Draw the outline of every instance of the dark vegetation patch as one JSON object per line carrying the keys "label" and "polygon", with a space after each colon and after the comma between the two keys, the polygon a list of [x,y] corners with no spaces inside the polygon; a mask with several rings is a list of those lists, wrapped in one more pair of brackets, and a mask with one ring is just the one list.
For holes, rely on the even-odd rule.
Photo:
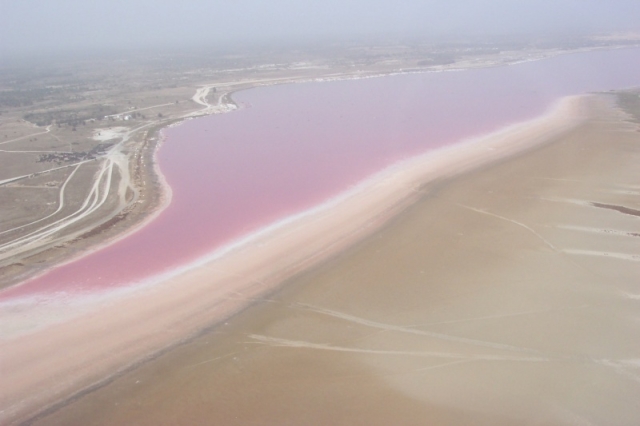
{"label": "dark vegetation patch", "polygon": [[437,54],[431,56],[428,58],[422,60],[417,63],[418,66],[426,66],[445,65],[452,64],[456,62],[455,56],[451,55],[441,54]]}
{"label": "dark vegetation patch", "polygon": [[75,162],[95,159],[105,154],[108,149],[114,144],[110,143],[106,143],[104,144],[99,144],[90,150],[89,151],[62,153],[49,153],[40,155],[37,162],[53,162],[59,165],[68,162]]}
{"label": "dark vegetation patch", "polygon": [[108,115],[114,114],[117,112],[112,106],[102,105],[92,105],[81,109],[62,109],[40,112],[29,113],[24,115],[24,119],[33,123],[39,126],[46,126],[55,123],[59,125],[65,125],[72,126],[85,125],[87,120],[102,120]]}
{"label": "dark vegetation patch", "polygon": [[20,107],[31,106],[35,104],[49,99],[55,96],[59,91],[59,90],[48,88],[33,88],[31,89],[21,89],[0,91],[0,106],[5,107]]}
{"label": "dark vegetation patch", "polygon": [[86,239],[93,236],[98,235],[114,226],[114,225],[123,220],[127,217],[128,213],[120,213],[110,219],[97,227],[83,234],[76,239],[79,240]]}

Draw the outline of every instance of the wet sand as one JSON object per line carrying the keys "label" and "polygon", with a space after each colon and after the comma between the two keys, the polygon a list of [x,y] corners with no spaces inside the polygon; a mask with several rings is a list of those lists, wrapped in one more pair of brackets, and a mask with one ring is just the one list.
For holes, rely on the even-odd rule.
{"label": "wet sand", "polygon": [[[368,424],[506,424],[633,424],[640,416],[637,398],[640,388],[640,326],[638,319],[640,260],[640,218],[628,212],[639,211],[640,177],[640,132],[602,97],[588,100],[596,116],[563,136],[546,134],[550,141],[522,155],[497,161],[478,170],[412,187],[418,201],[409,207],[400,202],[369,217],[369,224],[398,209],[405,210],[381,229],[348,250],[335,250],[345,245],[325,246],[325,262],[288,280],[279,291],[265,296],[268,286],[284,276],[268,276],[252,287],[239,288],[227,282],[226,302],[255,303],[226,322],[169,351],[40,416],[33,424],[45,425],[136,424]],[[148,319],[121,331],[134,335],[137,328],[154,328],[165,339],[222,310],[204,299],[199,311],[192,304],[179,322],[175,316],[165,323],[165,305],[140,310],[138,319]],[[266,258],[245,279],[262,277],[275,258]],[[201,280],[216,269],[191,271],[193,280]],[[300,270],[310,259],[301,254],[293,264]],[[195,297],[190,292],[172,308]],[[95,353],[93,361],[105,361]],[[91,339],[84,350],[97,343]],[[234,264],[223,270],[230,274]]]}

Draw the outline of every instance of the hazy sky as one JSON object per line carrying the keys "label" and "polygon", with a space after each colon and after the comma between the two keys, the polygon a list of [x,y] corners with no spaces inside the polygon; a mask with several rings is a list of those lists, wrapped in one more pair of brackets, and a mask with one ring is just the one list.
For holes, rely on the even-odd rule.
{"label": "hazy sky", "polygon": [[149,0],[0,0],[0,50],[33,50],[63,48],[137,46],[168,44],[179,45],[197,42],[222,44],[239,40],[256,41],[354,37],[372,34],[408,36],[523,34],[550,34],[583,32],[640,30],[640,0],[357,0]]}

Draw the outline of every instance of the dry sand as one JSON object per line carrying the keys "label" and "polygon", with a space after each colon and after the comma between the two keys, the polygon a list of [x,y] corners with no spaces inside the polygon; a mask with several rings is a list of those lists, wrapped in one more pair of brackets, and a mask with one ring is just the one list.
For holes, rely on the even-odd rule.
{"label": "dry sand", "polygon": [[[640,266],[637,247],[638,217],[587,204],[592,201],[634,208],[632,192],[640,191],[634,167],[640,155],[639,135],[602,101],[592,97],[567,100],[545,117],[455,149],[416,160],[390,170],[330,206],[286,223],[219,258],[206,262],[152,287],[147,287],[72,321],[0,342],[4,385],[0,404],[4,421],[28,418],[39,408],[66,399],[137,360],[218,322],[257,300],[264,301],[200,337],[114,378],[103,386],[40,418],[41,424],[391,424],[481,424],[601,422],[620,425],[640,414],[632,403],[639,390],[637,318],[634,314],[640,289],[635,287]],[[294,278],[270,300],[263,298],[284,280],[323,259],[323,265]],[[474,168],[550,141],[556,142],[524,155],[471,172]],[[404,208],[402,215],[355,247],[343,249],[379,228],[390,217]],[[593,111],[606,118],[579,124]]]}

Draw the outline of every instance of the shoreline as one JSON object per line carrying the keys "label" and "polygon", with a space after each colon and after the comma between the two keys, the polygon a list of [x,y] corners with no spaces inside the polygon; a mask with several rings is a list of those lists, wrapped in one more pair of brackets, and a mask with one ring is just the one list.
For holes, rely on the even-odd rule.
{"label": "shoreline", "polygon": [[[115,297],[136,292],[162,283],[201,267],[253,244],[259,244],[262,239],[269,238],[280,230],[286,231],[287,226],[297,226],[297,222],[312,219],[314,215],[330,214],[334,208],[363,192],[369,191],[412,170],[418,170],[421,165],[452,155],[459,155],[463,151],[470,149],[481,149],[483,143],[511,137],[513,132],[526,132],[531,128],[553,117],[562,109],[570,108],[569,104],[580,103],[591,94],[566,96],[557,100],[549,106],[543,114],[525,121],[513,123],[489,133],[469,137],[450,145],[446,145],[393,163],[310,208],[283,217],[267,225],[213,249],[209,252],[171,270],[146,277],[142,280],[104,290],[94,290],[78,293],[70,297],[66,292],[12,296],[4,300],[0,297],[0,303],[21,304],[62,301],[65,305],[74,299],[79,299],[77,305],[82,305],[84,300]],[[158,206],[144,215],[138,224],[78,256],[53,267],[62,266],[79,260],[126,238],[138,232],[160,215],[170,204],[172,196],[172,189],[161,170],[157,157],[159,150],[165,142],[164,130],[174,126],[178,126],[189,120],[220,113],[214,112],[199,116],[186,116],[158,129],[156,134],[147,136],[149,140],[155,141],[153,153],[153,178],[158,184],[156,200]],[[33,279],[40,277],[52,269],[52,267],[16,285],[2,290],[10,292]],[[525,149],[517,144],[512,144],[506,151],[501,156],[506,157]],[[455,171],[431,178],[436,179],[446,178],[470,171],[465,169]],[[229,97],[235,107],[226,112],[243,109]],[[223,97],[228,97],[237,91],[231,91]],[[469,164],[464,167],[478,167],[473,164]],[[371,78],[383,77],[386,75],[377,75]],[[497,160],[488,159],[487,164]],[[491,151],[497,148],[488,146]],[[416,181],[421,179],[415,176]]]}
{"label": "shoreline", "polygon": [[[171,193],[170,188],[165,182],[166,188],[161,187],[164,177],[155,164],[155,158],[159,144],[158,134],[165,126],[151,123],[151,129],[146,131],[140,146],[131,147],[133,152],[129,155],[129,172],[132,181],[136,182],[136,192],[131,203],[120,210],[116,210],[104,215],[93,225],[67,235],[60,240],[54,239],[41,248],[37,248],[22,258],[15,259],[15,264],[35,264],[33,270],[13,276],[3,283],[4,287],[0,287],[0,295],[6,291],[11,291],[30,281],[38,278],[59,267],[78,261],[85,257],[137,232],[157,217],[170,201]],[[150,160],[154,167],[148,168],[140,164]],[[119,144],[133,139],[133,135],[126,141],[120,140]],[[62,255],[55,252],[64,249]],[[8,263],[5,268],[13,265]],[[30,258],[36,258],[34,263]],[[134,153],[139,152],[139,157]]]}
{"label": "shoreline", "polygon": [[[13,407],[5,409],[4,418],[17,418],[34,412],[33,407],[44,407],[39,413],[59,402],[53,395],[66,394],[62,401],[106,381],[130,367],[192,337],[202,330],[220,322],[253,303],[257,298],[275,289],[286,279],[311,266],[320,263],[373,233],[423,194],[422,186],[439,179],[450,178],[537,147],[574,128],[587,118],[583,107],[587,96],[563,98],[541,117],[513,125],[496,132],[423,155],[392,166],[351,190],[349,195],[332,199],[317,209],[303,213],[296,219],[290,218],[269,232],[265,231],[235,247],[227,248],[228,255],[213,254],[156,285],[139,287],[125,298],[101,302],[100,309],[43,329],[2,342],[5,365],[11,366],[14,395],[8,396],[3,405]],[[57,342],[56,348],[45,361],[36,357],[53,339]],[[85,354],[83,360],[75,359],[72,366],[67,359],[66,349]],[[21,369],[31,358],[32,364],[28,372]],[[68,386],[60,385],[62,377],[71,382]],[[97,330],[107,329],[115,332],[96,334]],[[49,392],[34,393],[34,389],[49,389]],[[125,336],[115,330],[128,330]],[[210,289],[214,286],[218,291],[214,295]]]}
{"label": "shoreline", "polygon": [[[582,48],[568,51],[549,52],[545,55],[512,62],[483,64],[479,66],[464,65],[457,67],[446,66],[433,69],[403,69],[381,72],[361,70],[353,72],[310,76],[293,76],[213,84],[209,83],[198,86],[191,100],[203,108],[188,113],[181,116],[165,120],[165,124],[159,123],[150,123],[152,130],[147,130],[140,149],[141,154],[136,164],[134,155],[130,160],[130,173],[136,174],[136,167],[141,169],[138,173],[148,175],[140,180],[137,189],[146,189],[149,194],[146,202],[151,208],[134,204],[106,216],[90,229],[72,235],[68,241],[62,242],[53,241],[44,249],[28,255],[25,259],[42,256],[52,250],[64,249],[68,246],[73,247],[77,241],[85,241],[99,234],[107,233],[106,237],[86,242],[86,246],[75,247],[71,256],[63,254],[47,262],[47,266],[37,268],[25,274],[21,274],[7,281],[8,285],[0,289],[0,298],[3,291],[11,291],[34,279],[36,279],[61,266],[78,261],[134,234],[155,220],[169,204],[171,200],[171,187],[166,181],[157,161],[158,152],[164,142],[162,132],[169,127],[180,125],[189,120],[243,109],[232,99],[233,93],[258,88],[284,84],[313,83],[357,80],[411,74],[459,72],[515,65],[545,60],[560,56],[579,54],[597,51],[608,51],[639,48],[632,46]],[[222,88],[217,104],[209,104],[206,99],[212,87]],[[144,156],[152,160],[153,167],[140,166],[139,162]],[[146,144],[151,141],[155,142],[148,152],[143,152]],[[131,223],[126,223],[130,214],[135,216]],[[15,261],[19,263],[24,259],[19,258]]]}
{"label": "shoreline", "polygon": [[[262,239],[273,237],[280,231],[286,231],[287,226],[295,226],[301,221],[308,219],[312,220],[314,216],[331,213],[332,209],[337,208],[343,203],[348,203],[351,198],[380,186],[391,180],[395,180],[399,176],[420,168],[421,164],[436,161],[440,158],[458,154],[462,151],[470,149],[481,149],[480,144],[487,143],[487,149],[492,150],[498,149],[488,143],[497,139],[514,137],[513,133],[525,132],[555,115],[561,110],[571,107],[567,104],[579,103],[591,95],[577,95],[561,99],[556,102],[542,115],[526,121],[512,124],[487,134],[469,138],[448,146],[441,147],[420,155],[396,162],[320,203],[310,208],[282,218],[268,225],[217,248],[211,252],[177,268],[175,270],[149,277],[139,286],[155,285],[198,268],[241,250],[252,244],[259,244]],[[522,154],[521,150],[537,147],[538,143],[527,147],[513,147],[509,150],[503,151],[501,157],[489,159],[484,163],[465,165],[471,169],[456,170],[436,176],[425,182],[421,182],[419,177],[415,178],[415,186],[427,184],[437,179],[447,179],[459,174],[463,174],[476,167],[481,167],[510,156]],[[558,132],[564,132],[579,124],[573,123]],[[558,136],[554,134],[550,138]]]}

